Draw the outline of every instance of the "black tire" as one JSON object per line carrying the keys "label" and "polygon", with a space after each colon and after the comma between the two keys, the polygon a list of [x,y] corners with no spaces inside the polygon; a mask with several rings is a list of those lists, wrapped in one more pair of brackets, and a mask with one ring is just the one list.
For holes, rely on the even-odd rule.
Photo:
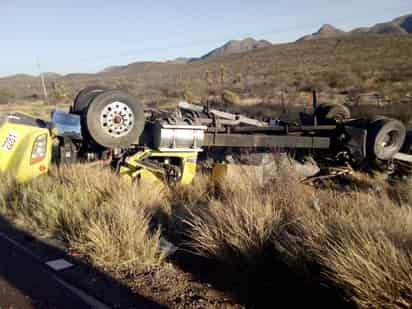
{"label": "black tire", "polygon": [[408,154],[412,154],[412,130],[407,130],[405,140],[403,145],[401,149],[401,152]]}
{"label": "black tire", "polygon": [[402,122],[394,119],[386,118],[380,118],[370,123],[368,127],[367,138],[367,154],[370,159],[391,160],[395,154],[399,152],[403,145],[405,140],[406,133],[406,129]]}
{"label": "black tire", "polygon": [[379,121],[380,121],[384,119],[388,120],[392,119],[382,115],[375,115],[375,116],[368,118],[367,117],[368,123],[369,127],[370,126],[374,124]]}
{"label": "black tire", "polygon": [[318,106],[315,111],[315,116],[317,119],[318,124],[334,124],[337,122],[352,118],[351,117],[351,114],[348,108],[343,105],[331,103],[323,103]]}
{"label": "black tire", "polygon": [[[395,172],[396,170],[396,175],[401,177],[404,178],[409,178],[412,174],[412,164],[410,163],[400,161],[396,161],[396,167]],[[401,149],[401,152],[407,154],[411,155],[412,153],[412,130],[407,130],[405,141]]]}
{"label": "black tire", "polygon": [[[143,131],[145,123],[144,109],[143,105],[132,96],[123,91],[115,90],[111,90],[98,94],[89,105],[86,115],[86,125],[88,135],[99,145],[106,148],[125,148],[138,142],[139,138]],[[120,119],[117,123],[115,119]]]}
{"label": "black tire", "polygon": [[74,101],[73,105],[71,109],[71,113],[75,114],[82,115],[86,112],[87,108],[92,100],[98,95],[105,91],[109,90],[109,88],[101,86],[90,86],[81,90],[77,95]]}

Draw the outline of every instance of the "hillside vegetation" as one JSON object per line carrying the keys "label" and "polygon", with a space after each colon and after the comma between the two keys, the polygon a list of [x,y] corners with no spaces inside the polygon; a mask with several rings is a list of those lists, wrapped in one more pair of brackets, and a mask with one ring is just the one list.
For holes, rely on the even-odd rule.
{"label": "hillside vegetation", "polygon": [[[159,63],[133,63],[126,66],[116,67],[108,72],[93,74],[73,74],[48,80],[48,87],[55,100],[71,100],[77,91],[86,85],[101,84],[113,87],[125,88],[148,104],[167,106],[182,98],[188,93],[196,100],[204,100],[219,97],[223,90],[228,90],[236,93],[244,99],[269,104],[279,104],[283,100],[287,103],[308,103],[310,99],[309,91],[315,89],[325,94],[327,100],[356,103],[362,99],[361,94],[375,92],[389,102],[401,100],[412,93],[412,35],[376,35],[375,36],[330,38],[287,44],[281,44],[248,52],[187,64]],[[40,80],[26,75],[0,79],[0,98],[2,103],[41,97]]]}

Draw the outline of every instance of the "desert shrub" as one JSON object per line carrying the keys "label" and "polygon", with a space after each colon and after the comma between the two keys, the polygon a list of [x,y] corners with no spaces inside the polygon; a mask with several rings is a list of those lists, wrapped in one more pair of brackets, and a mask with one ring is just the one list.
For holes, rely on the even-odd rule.
{"label": "desert shrub", "polygon": [[51,91],[49,97],[50,102],[48,103],[55,104],[60,103],[65,100],[66,101],[68,101],[68,96],[67,91],[63,84],[58,83],[53,81],[52,83],[51,81]]}
{"label": "desert shrub", "polygon": [[12,93],[8,91],[3,90],[1,91],[0,92],[0,105],[4,104],[8,104],[8,103],[12,102],[15,97]]}
{"label": "desert shrub", "polygon": [[240,96],[234,92],[233,91],[225,90],[222,94],[222,99],[224,103],[231,104],[239,104],[240,102]]}
{"label": "desert shrub", "polygon": [[189,89],[185,89],[183,92],[183,96],[184,100],[188,101],[189,102],[193,102],[194,98],[193,92]]}
{"label": "desert shrub", "polygon": [[24,97],[25,100],[30,101],[38,101],[42,98],[41,95],[33,93],[34,94],[27,95],[29,96]]}
{"label": "desert shrub", "polygon": [[333,71],[329,72],[326,72],[324,77],[326,82],[327,82],[329,87],[332,88],[340,88],[342,85],[342,81],[344,78],[344,76],[338,72],[334,72]]}
{"label": "desert shrub", "polygon": [[412,104],[408,103],[393,103],[380,107],[375,106],[371,105],[364,105],[356,106],[356,108],[351,109],[352,115],[354,117],[369,117],[372,115],[382,115],[393,118],[398,119],[402,121],[406,124],[409,124],[412,118]]}
{"label": "desert shrub", "polygon": [[298,91],[306,92],[317,91],[325,91],[328,89],[328,85],[327,80],[324,79],[323,76],[321,77],[311,77],[309,78],[304,82],[300,85],[300,88],[298,88]]}

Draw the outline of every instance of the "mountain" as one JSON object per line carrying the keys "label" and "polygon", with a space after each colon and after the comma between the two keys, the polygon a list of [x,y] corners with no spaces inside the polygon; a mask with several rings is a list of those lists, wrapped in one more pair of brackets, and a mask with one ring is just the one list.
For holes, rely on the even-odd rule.
{"label": "mountain", "polygon": [[[242,53],[258,49],[267,47],[272,46],[272,43],[266,40],[256,40],[252,38],[247,38],[243,40],[232,40],[221,46],[198,58],[194,57],[191,58],[187,57],[180,57],[173,60],[165,61],[165,63],[170,64],[187,64],[197,62],[201,60],[206,60],[229,55]],[[118,72],[125,69],[126,67],[130,66],[130,64],[125,66],[114,66],[108,67],[101,71],[101,73],[109,73]],[[131,63],[135,65],[143,64],[144,62]]]}
{"label": "mountain", "polygon": [[110,66],[105,68],[101,71],[99,72],[101,73],[108,73],[115,72],[121,70],[123,66]]}
{"label": "mountain", "polygon": [[247,38],[243,40],[232,40],[228,42],[222,46],[217,48],[198,58],[191,58],[183,57],[175,59],[176,60],[167,61],[167,63],[176,64],[186,64],[204,60],[212,59],[233,54],[237,54],[271,46],[272,46],[272,43],[266,40],[256,40],[252,38]]}
{"label": "mountain", "polygon": [[187,64],[198,60],[200,58],[188,57],[180,57],[173,60],[169,60],[164,63],[175,64]]}
{"label": "mountain", "polygon": [[346,33],[345,32],[339,29],[338,29],[331,25],[327,24],[325,24],[316,32],[310,35],[307,35],[299,39],[298,41],[305,41],[319,38],[336,37]]}
{"label": "mountain", "polygon": [[248,38],[243,40],[233,40],[228,42],[222,46],[213,50],[199,58],[199,60],[206,60],[215,58],[229,55],[234,54],[242,53],[257,49],[268,47],[273,45],[269,41],[263,40],[256,40],[252,38]]}
{"label": "mountain", "polygon": [[412,33],[412,14],[397,18],[392,21],[383,23],[376,24],[375,26],[368,28],[361,28],[355,29],[350,33],[357,33],[380,34],[405,34]]}
{"label": "mountain", "polygon": [[[74,98],[77,92],[84,87],[92,85],[100,85],[109,87],[126,89],[148,106],[168,106],[181,99],[184,92],[188,89],[197,100],[209,94],[219,94],[222,86],[227,89],[247,98],[252,97],[265,98],[269,104],[278,104],[280,99],[279,93],[286,93],[286,100],[297,101],[306,100],[308,92],[313,89],[326,93],[334,93],[341,99],[341,93],[378,92],[385,88],[385,96],[393,94],[395,98],[412,93],[411,76],[412,35],[395,34],[391,35],[347,35],[337,38],[329,38],[298,43],[278,44],[244,53],[231,56],[181,64],[166,62],[137,62],[95,74],[71,74],[63,76],[56,81],[58,86],[63,86],[68,98]],[[42,96],[42,85],[39,76],[17,75],[0,79],[0,94],[8,94],[16,101]],[[51,81],[46,77],[46,88],[52,92]],[[221,75],[222,64],[225,69],[225,74]],[[223,86],[220,82],[223,75]],[[297,93],[299,97],[291,97]]]}
{"label": "mountain", "polygon": [[319,31],[310,35],[307,35],[297,40],[298,42],[316,39],[323,38],[327,38],[344,36],[359,35],[370,35],[393,34],[407,34],[412,33],[412,14],[399,17],[389,22],[380,23],[375,25],[371,27],[365,27],[357,28],[351,31],[347,32],[338,29],[330,25],[325,25],[320,28]]}

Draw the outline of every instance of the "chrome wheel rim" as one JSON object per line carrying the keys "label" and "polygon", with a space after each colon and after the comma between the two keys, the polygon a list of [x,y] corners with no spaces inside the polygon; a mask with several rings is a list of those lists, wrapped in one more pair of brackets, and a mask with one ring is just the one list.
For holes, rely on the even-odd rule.
{"label": "chrome wheel rim", "polygon": [[121,137],[127,135],[132,129],[134,125],[135,121],[134,117],[133,112],[129,106],[121,102],[116,101],[109,104],[104,108],[100,116],[100,124],[104,132],[109,135],[115,137]]}

